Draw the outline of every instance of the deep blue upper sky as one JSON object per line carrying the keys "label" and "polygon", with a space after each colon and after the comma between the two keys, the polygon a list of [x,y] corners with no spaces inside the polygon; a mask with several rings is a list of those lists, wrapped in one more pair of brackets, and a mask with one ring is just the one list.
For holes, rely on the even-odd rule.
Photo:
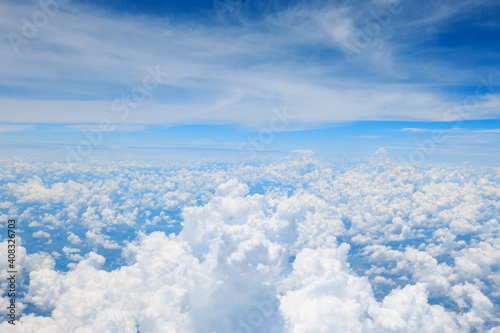
{"label": "deep blue upper sky", "polygon": [[169,16],[187,18],[208,16],[217,10],[216,7],[225,8],[229,11],[232,6],[247,17],[251,18],[279,10],[300,3],[296,0],[286,1],[273,0],[265,1],[251,1],[237,0],[215,1],[188,0],[182,1],[136,1],[106,0],[102,1],[94,0],[75,0],[83,4],[102,7],[120,14],[131,14],[135,15],[140,14],[155,17]]}

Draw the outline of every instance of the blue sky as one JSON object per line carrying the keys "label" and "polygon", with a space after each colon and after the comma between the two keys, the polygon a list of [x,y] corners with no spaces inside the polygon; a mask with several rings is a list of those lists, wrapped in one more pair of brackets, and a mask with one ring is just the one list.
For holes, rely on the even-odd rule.
{"label": "blue sky", "polygon": [[[263,145],[262,152],[286,153],[295,150],[310,150],[325,156],[368,156],[382,146],[392,157],[409,156],[422,140],[433,140],[436,147],[426,160],[464,160],[497,162],[500,118],[499,23],[500,5],[494,1],[296,1],[199,1],[84,1],[58,2],[58,10],[46,15],[35,1],[5,1],[0,6],[5,37],[0,43],[2,62],[0,66],[0,145],[6,154],[45,150],[61,158],[86,138],[83,130],[99,130],[99,122],[110,121],[116,130],[103,133],[103,141],[92,147],[93,155],[102,150],[129,153],[131,149],[181,149],[237,152],[242,143],[268,129],[277,109],[285,108],[293,117]],[[446,139],[439,142],[432,139],[432,130],[442,130]],[[35,33],[25,26],[36,23]],[[156,71],[157,80],[150,76]]]}

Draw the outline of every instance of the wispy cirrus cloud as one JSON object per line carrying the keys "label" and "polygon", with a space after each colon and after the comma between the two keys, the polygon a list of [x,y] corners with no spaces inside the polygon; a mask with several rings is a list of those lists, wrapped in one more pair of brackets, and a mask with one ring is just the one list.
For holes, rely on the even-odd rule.
{"label": "wispy cirrus cloud", "polygon": [[32,125],[4,124],[0,124],[0,132],[10,132],[25,131],[34,130],[36,127],[36,125]]}
{"label": "wispy cirrus cloud", "polygon": [[500,134],[500,129],[486,129],[482,130],[475,130],[471,132],[482,133],[487,133],[496,134]]}
{"label": "wispy cirrus cloud", "polygon": [[[113,126],[113,131],[126,132],[131,132],[142,131],[148,128],[147,126],[141,125],[128,125],[118,124]],[[94,124],[79,124],[75,125],[68,125],[65,127],[72,130],[81,131],[85,131],[94,130],[99,127],[98,126]]]}
{"label": "wispy cirrus cloud", "polygon": [[[420,70],[413,56],[418,52],[411,43],[431,38],[439,32],[444,22],[474,7],[491,6],[491,1],[475,5],[463,0],[448,15],[443,9],[447,2],[437,6],[426,4],[418,6],[409,2],[402,2],[403,11],[392,19],[387,28],[348,64],[340,46],[353,38],[353,31],[361,29],[372,14],[385,9],[387,3],[373,2],[355,6],[350,1],[331,4],[298,4],[261,15],[229,27],[214,20],[195,20],[132,15],[125,16],[91,6],[70,3],[63,8],[38,35],[15,54],[7,39],[1,40],[0,49],[4,63],[1,72],[0,84],[11,88],[0,101],[2,121],[97,123],[104,117],[116,116],[111,109],[112,101],[125,95],[142,80],[146,66],[157,66],[171,74],[128,119],[115,121],[134,124],[169,123],[232,123],[256,126],[267,123],[273,107],[287,104],[301,125],[366,120],[427,120],[442,121],[445,108],[464,99],[448,92],[449,85],[458,84],[476,85],[474,75],[453,64],[443,65],[441,58],[425,59],[425,71]],[[19,31],[22,25],[20,18],[39,10],[36,4],[29,5],[5,2],[1,5],[2,27],[7,31]],[[471,118],[498,117],[500,99],[488,95],[477,106]],[[410,40],[402,38],[400,30],[414,31],[429,29],[437,32],[412,34]],[[430,14],[441,19],[422,19]],[[492,69],[485,65],[477,71]],[[408,19],[413,9],[415,18]]]}

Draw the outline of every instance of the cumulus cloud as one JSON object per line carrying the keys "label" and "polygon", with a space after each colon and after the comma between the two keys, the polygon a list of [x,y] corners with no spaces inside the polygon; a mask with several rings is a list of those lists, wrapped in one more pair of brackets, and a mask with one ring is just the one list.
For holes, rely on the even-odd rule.
{"label": "cumulus cloud", "polygon": [[33,233],[33,237],[37,238],[42,237],[49,238],[50,236],[50,234],[42,230],[40,230],[38,231]]}
{"label": "cumulus cloud", "polygon": [[98,233],[94,231],[87,231],[85,235],[88,242],[95,248],[97,248],[97,246],[101,246],[106,249],[119,249],[120,247],[117,243],[111,240],[109,236]]}
{"label": "cumulus cloud", "polygon": [[[92,167],[53,165],[44,168],[60,177],[52,180],[41,172],[1,185],[11,193],[1,198],[16,205],[31,204],[24,216],[62,231],[63,244],[52,244],[53,256],[43,252],[28,252],[20,246],[19,261],[27,293],[21,302],[32,305],[33,313],[22,315],[18,327],[27,332],[42,330],[57,332],[314,332],[445,332],[494,331],[500,284],[500,263],[499,224],[496,217],[499,197],[497,169],[467,165],[426,165],[410,170],[391,159],[381,150],[365,161],[318,161],[307,155],[220,168],[221,161],[191,166],[182,163],[166,166],[145,162],[103,162]],[[183,229],[166,235],[165,229],[172,220],[178,218]],[[55,263],[61,259],[75,261],[62,270]],[[60,222],[44,218],[47,204],[54,204],[48,214]],[[121,248],[121,262],[108,254]],[[28,164],[16,171],[22,173],[34,167]],[[3,322],[0,327],[5,332],[13,329]],[[133,233],[123,238],[124,228],[130,228]],[[94,182],[89,182],[85,173],[93,174]],[[33,234],[44,234],[34,226]]]}
{"label": "cumulus cloud", "polygon": [[69,232],[68,235],[68,241],[72,244],[77,244],[81,243],[81,239],[78,236],[71,232]]}

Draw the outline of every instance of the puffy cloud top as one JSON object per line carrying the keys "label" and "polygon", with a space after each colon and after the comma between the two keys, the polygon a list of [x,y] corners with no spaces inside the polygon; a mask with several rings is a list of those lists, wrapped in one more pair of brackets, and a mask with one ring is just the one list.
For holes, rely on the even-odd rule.
{"label": "puffy cloud top", "polygon": [[[500,194],[498,170],[466,165],[425,165],[415,169],[407,169],[380,152],[366,161],[326,162],[305,156],[220,168],[221,161],[201,163],[190,167],[182,163],[167,165],[154,162],[102,162],[74,167],[29,163],[5,168],[20,179],[3,178],[1,200],[8,203],[8,214],[19,216],[20,226],[31,232],[19,233],[18,262],[20,269],[20,287],[26,292],[19,300],[21,317],[15,327],[5,322],[0,327],[5,332],[359,332],[496,332],[500,290],[500,251],[498,214]],[[6,254],[1,252],[0,277],[5,282]],[[182,226],[177,232],[168,231],[171,225]],[[2,309],[9,299],[3,295]]]}

